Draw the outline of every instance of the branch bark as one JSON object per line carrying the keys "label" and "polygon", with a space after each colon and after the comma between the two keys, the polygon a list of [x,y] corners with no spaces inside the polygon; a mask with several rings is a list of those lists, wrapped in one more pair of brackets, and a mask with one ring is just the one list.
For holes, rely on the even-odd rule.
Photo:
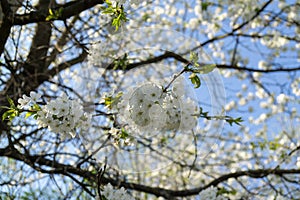
{"label": "branch bark", "polygon": [[[209,183],[204,186],[191,189],[181,190],[175,190],[167,189],[159,187],[152,187],[148,186],[124,181],[106,177],[107,176],[103,176],[101,181],[104,185],[110,183],[115,186],[121,187],[151,194],[169,199],[173,199],[177,197],[191,196],[199,194],[201,191],[206,189],[212,186],[216,186],[226,181],[231,178],[237,178],[245,176],[252,178],[262,178],[271,175],[280,176],[294,174],[300,174],[300,169],[284,169],[276,168],[274,169],[263,169],[251,170],[239,171],[232,173],[225,174],[213,180]],[[11,147],[5,148],[0,148],[0,156],[4,157],[3,156],[21,161],[22,161],[36,170],[43,173],[52,174],[68,174],[68,173],[89,179],[92,182],[96,182],[97,184],[97,179],[96,175],[89,171],[69,165],[63,164],[56,161],[45,158],[41,155],[32,155],[24,154]],[[43,169],[42,166],[47,166],[47,170]]]}
{"label": "branch bark", "polygon": [[[97,5],[98,4],[102,4],[105,2],[102,0],[80,0],[78,1],[73,1],[69,3],[64,4],[52,9],[52,12],[55,13],[55,11],[59,11],[61,8],[62,10],[61,16],[54,20],[65,20],[75,15],[77,15],[84,11],[93,7]],[[47,9],[40,9],[42,10],[33,11],[27,14],[19,15],[14,15],[16,16],[12,19],[13,25],[23,25],[31,23],[41,22],[45,22],[46,18],[49,14],[49,10]]]}
{"label": "branch bark", "polygon": [[[173,58],[185,64],[191,63],[181,55],[180,55],[173,52],[167,51],[166,52],[158,56],[142,61],[134,63],[128,64],[125,70],[129,70],[149,64],[154,63],[156,63],[169,58]],[[300,66],[298,67],[288,68],[284,68],[266,69],[267,70],[261,69],[253,68],[242,66],[233,65],[221,64],[216,64],[216,67],[220,69],[231,69],[241,71],[257,72],[264,73],[286,72],[298,71],[300,70]],[[113,63],[109,65],[108,65],[107,69],[111,69],[115,68]],[[199,63],[201,67],[209,63]]]}

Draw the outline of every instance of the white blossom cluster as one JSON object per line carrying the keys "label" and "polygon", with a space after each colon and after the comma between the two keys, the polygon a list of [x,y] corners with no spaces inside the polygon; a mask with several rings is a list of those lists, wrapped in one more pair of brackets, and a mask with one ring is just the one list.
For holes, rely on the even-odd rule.
{"label": "white blossom cluster", "polygon": [[[106,199],[111,200],[134,200],[134,198],[133,197],[129,195],[123,187],[119,189],[114,189],[112,185],[110,183],[106,185],[105,185],[103,190],[102,195],[105,196]],[[99,197],[98,199],[100,199]]]}
{"label": "white blossom cluster", "polygon": [[221,195],[217,195],[218,189],[216,187],[210,186],[210,187],[200,192],[199,195],[201,200],[226,200],[226,198],[225,197]]}
{"label": "white blossom cluster", "polygon": [[184,84],[176,80],[172,87],[172,91],[163,91],[162,87],[152,83],[145,84],[123,95],[122,99],[117,106],[121,121],[130,125],[144,132],[151,131],[167,131],[176,130],[187,131],[193,129],[197,124],[197,117],[195,116],[197,109],[195,101],[184,96]]}
{"label": "white blossom cluster", "polygon": [[299,77],[295,79],[291,85],[292,93],[297,96],[300,96],[300,77]]}
{"label": "white blossom cluster", "polygon": [[[63,138],[69,134],[73,137],[75,137],[75,132],[77,128],[81,128],[82,130],[86,130],[89,126],[91,122],[91,115],[83,111],[83,107],[79,101],[73,100],[68,99],[67,95],[63,94],[62,96],[54,100],[52,100],[45,105],[39,106],[39,110],[37,112],[37,123],[39,127],[47,128],[53,132],[63,134]],[[19,105],[18,106],[20,109],[27,108],[36,104],[41,99],[41,95],[34,92],[30,92],[30,96],[23,95],[23,97],[18,100]]]}

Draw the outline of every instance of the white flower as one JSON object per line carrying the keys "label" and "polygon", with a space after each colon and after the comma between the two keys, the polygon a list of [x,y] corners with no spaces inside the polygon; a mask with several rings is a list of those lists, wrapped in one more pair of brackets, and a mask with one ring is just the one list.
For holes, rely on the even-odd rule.
{"label": "white flower", "polygon": [[139,105],[139,106],[143,104],[146,100],[144,94],[145,93],[142,93],[141,89],[136,89],[138,90],[135,90],[129,100],[129,105],[131,106],[135,106]]}
{"label": "white flower", "polygon": [[106,197],[106,199],[111,200],[134,200],[134,198],[128,194],[124,188],[122,186],[122,188],[118,190],[113,189],[112,185],[109,183],[108,185],[104,186],[104,188],[102,194],[102,195]]}
{"label": "white flower", "polygon": [[[57,133],[62,133],[62,138],[66,138],[68,134],[75,138],[76,132],[76,128],[80,127],[82,130],[86,130],[90,127],[92,115],[87,113],[83,111],[83,106],[77,101],[68,99],[64,93],[61,97],[57,98],[56,100],[52,100],[45,105],[46,106],[41,106],[41,111],[37,111],[37,122],[38,126],[44,128],[48,127],[50,131]],[[34,97],[38,97],[37,95]]]}
{"label": "white flower", "polygon": [[185,93],[185,85],[182,79],[179,79],[175,81],[173,85],[172,91],[179,97],[182,97]]}
{"label": "white flower", "polygon": [[27,95],[23,95],[21,99],[20,97],[18,100],[18,105],[19,103],[18,107],[22,109],[23,108],[29,104],[31,100],[31,98],[26,96]]}
{"label": "white flower", "polygon": [[58,133],[62,132],[61,128],[61,124],[59,120],[56,119],[52,119],[50,123],[48,125],[49,130],[53,132]]}
{"label": "white flower", "polygon": [[40,101],[41,95],[42,94],[39,94],[33,91],[32,92],[31,90],[30,95],[31,102],[35,103]]}
{"label": "white flower", "polygon": [[45,107],[46,112],[52,115],[57,115],[59,114],[59,110],[58,108],[59,104],[57,104],[57,102],[53,100],[49,102]]}
{"label": "white flower", "polygon": [[200,198],[204,200],[209,199],[213,200],[216,199],[218,189],[217,191],[217,188],[216,188],[212,186],[210,186],[210,187],[204,190],[199,193]]}
{"label": "white flower", "polygon": [[37,112],[38,118],[37,123],[39,128],[44,127],[42,128],[46,128],[47,127],[50,122],[51,124],[51,120],[48,120],[45,112],[43,111],[39,111]]}
{"label": "white flower", "polygon": [[86,130],[90,127],[92,118],[92,115],[88,114],[89,113],[84,113],[81,117],[80,119],[82,120],[78,123],[80,123],[80,126],[82,130]]}
{"label": "white flower", "polygon": [[225,200],[226,198],[220,195],[217,196],[218,189],[212,186],[210,186],[210,187],[200,192],[199,195],[201,200]]}
{"label": "white flower", "polygon": [[[197,118],[193,116],[196,112],[197,108],[195,100],[182,96],[184,93],[184,83],[178,79],[174,84],[173,91],[175,92],[163,92],[160,86],[153,84],[145,84],[136,89],[132,92],[130,97],[126,93],[124,94],[126,98],[121,100],[117,105],[118,111],[120,115],[120,121],[129,125],[137,129],[142,132],[153,131],[165,131],[176,130],[180,128],[180,124],[185,124],[181,130],[190,130],[197,125]],[[185,117],[182,119],[182,112],[185,111],[186,113]],[[174,89],[174,88],[178,88],[178,90]],[[178,98],[179,95],[182,98]]]}
{"label": "white flower", "polygon": [[279,104],[284,104],[288,101],[289,97],[284,94],[279,94],[281,95],[278,95],[276,99]]}
{"label": "white flower", "polygon": [[158,120],[159,116],[161,116],[164,111],[160,105],[155,104],[155,105],[152,106],[149,110],[149,114],[151,118],[157,118]]}
{"label": "white flower", "polygon": [[143,85],[141,88],[142,91],[145,96],[144,98],[148,99],[150,101],[159,101],[157,100],[161,97],[162,93],[162,89],[157,86],[153,84],[145,84],[147,85]]}
{"label": "white flower", "polygon": [[299,87],[300,82],[300,78],[296,79],[295,79],[291,85],[292,91],[292,93],[296,95],[296,96],[300,96],[300,85]]}
{"label": "white flower", "polygon": [[39,94],[33,91],[32,92],[31,90],[30,95],[29,97],[25,95],[23,95],[21,99],[20,97],[18,100],[18,108],[22,109],[23,108],[31,103],[36,104],[36,102],[40,101],[41,95],[42,94]]}
{"label": "white flower", "polygon": [[190,18],[189,24],[188,22],[189,28],[194,29],[198,28],[199,26],[199,19],[197,18],[192,18],[191,20]]}
{"label": "white flower", "polygon": [[239,105],[243,106],[244,105],[247,103],[246,99],[242,97],[239,101],[239,103],[238,101]]}
{"label": "white flower", "polygon": [[71,107],[70,108],[70,115],[72,115],[73,116],[75,121],[78,121],[80,117],[84,114],[83,107],[79,102],[72,100],[74,101],[72,101],[69,103]]}
{"label": "white flower", "polygon": [[259,60],[258,67],[260,69],[268,69],[268,64],[267,66],[268,63],[262,60],[260,62]]}
{"label": "white flower", "polygon": [[183,113],[182,116],[180,125],[180,129],[184,131],[188,131],[193,129],[197,124],[197,119],[194,115],[193,117],[190,113]]}
{"label": "white flower", "polygon": [[67,103],[63,104],[58,104],[58,108],[57,106],[58,113],[57,116],[59,118],[64,116],[68,116],[70,111],[69,106],[69,104]]}

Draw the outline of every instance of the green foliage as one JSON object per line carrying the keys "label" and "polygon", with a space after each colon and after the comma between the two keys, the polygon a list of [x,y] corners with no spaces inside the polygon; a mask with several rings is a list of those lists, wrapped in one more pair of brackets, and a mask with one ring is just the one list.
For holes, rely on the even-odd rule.
{"label": "green foliage", "polygon": [[120,138],[123,139],[127,139],[129,136],[128,132],[123,128],[122,127],[121,132]]}
{"label": "green foliage", "polygon": [[193,73],[206,74],[207,74],[213,71],[216,67],[216,65],[215,64],[211,64],[200,66],[200,64],[198,62],[199,59],[198,54],[194,53],[196,52],[191,52],[190,55],[191,65],[189,65],[186,67],[186,71],[189,71]]}
{"label": "green foliage", "polygon": [[7,119],[10,121],[11,121],[16,117],[20,115],[20,111],[15,105],[12,99],[8,97],[7,98],[7,99],[10,105],[9,107],[5,106],[1,106],[1,108],[8,109],[7,111],[3,113],[2,117],[2,121],[3,121]]}
{"label": "green foliage", "polygon": [[107,7],[103,7],[102,10],[103,10],[103,14],[107,14],[112,16],[113,18],[112,22],[112,26],[114,26],[116,31],[118,30],[122,23],[128,21],[126,14],[122,5],[120,7],[118,3],[114,6],[110,0],[106,0]]}
{"label": "green foliage", "polygon": [[116,96],[110,95],[106,95],[104,98],[104,104],[107,108],[111,109],[115,106],[116,106],[123,94],[122,92],[118,92],[120,93],[116,94]]}
{"label": "green foliage", "polygon": [[116,59],[114,62],[114,68],[113,68],[114,70],[119,69],[125,70],[128,64],[128,60],[127,56],[129,56],[125,53],[123,57],[119,59]]}
{"label": "green foliage", "polygon": [[241,126],[241,124],[239,123],[243,122],[243,119],[241,117],[235,118],[234,118],[230,116],[224,115],[226,116],[212,116],[208,115],[208,112],[204,112],[202,108],[200,106],[200,110],[198,115],[197,113],[197,117],[201,117],[206,119],[209,120],[214,120],[212,119],[219,120],[224,120],[232,126],[234,124]]}
{"label": "green foliage", "polygon": [[214,64],[210,64],[202,66],[198,63],[199,57],[197,53],[193,52],[191,52],[190,55],[190,63],[183,69],[187,72],[192,72],[192,73],[189,77],[189,78],[194,86],[195,88],[199,88],[201,85],[201,81],[197,74],[207,74],[211,72],[215,69],[216,65]]}
{"label": "green foliage", "polygon": [[2,121],[7,120],[11,121],[16,117],[21,116],[19,115],[23,112],[26,112],[25,117],[25,119],[29,118],[30,116],[37,117],[37,112],[41,110],[41,107],[37,104],[32,105],[29,110],[23,110],[19,108],[16,106],[11,98],[7,97],[7,99],[10,105],[9,107],[5,106],[1,106],[1,108],[6,109],[7,109],[7,111],[3,113],[2,117]]}
{"label": "green foliage", "polygon": [[233,118],[229,116],[225,116],[226,123],[227,121],[230,125],[231,127],[233,123],[234,124],[241,126],[241,124],[239,123],[243,122],[243,119],[241,117],[235,118]]}
{"label": "green foliage", "polygon": [[216,65],[214,64],[207,64],[209,65],[205,65],[200,67],[198,66],[199,67],[190,68],[190,70],[194,73],[206,74],[212,72],[216,67]]}
{"label": "green foliage", "polygon": [[198,54],[194,52],[191,52],[190,54],[190,58],[191,64],[197,67],[199,66],[198,62],[199,58]]}
{"label": "green foliage", "polygon": [[192,73],[189,77],[189,78],[194,86],[194,88],[199,88],[201,85],[201,81],[199,77],[194,73]]}
{"label": "green foliage", "polygon": [[54,10],[54,13],[52,9],[49,9],[49,14],[46,18],[45,20],[48,21],[50,21],[58,19],[62,16],[63,9],[61,6],[58,10]]}
{"label": "green foliage", "polygon": [[227,190],[226,188],[222,187],[220,188],[219,189],[217,193],[217,195],[221,195],[225,194],[236,195],[237,193],[237,191],[233,189],[234,190]]}

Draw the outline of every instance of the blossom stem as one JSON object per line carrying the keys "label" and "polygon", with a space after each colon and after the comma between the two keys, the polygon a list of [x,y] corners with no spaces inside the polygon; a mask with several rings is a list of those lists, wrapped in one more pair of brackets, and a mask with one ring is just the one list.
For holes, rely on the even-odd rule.
{"label": "blossom stem", "polygon": [[174,81],[185,72],[188,71],[188,66],[192,64],[190,62],[183,68],[185,69],[183,69],[177,74],[175,74],[173,78],[167,86],[163,88],[163,93],[167,92],[167,91]]}

